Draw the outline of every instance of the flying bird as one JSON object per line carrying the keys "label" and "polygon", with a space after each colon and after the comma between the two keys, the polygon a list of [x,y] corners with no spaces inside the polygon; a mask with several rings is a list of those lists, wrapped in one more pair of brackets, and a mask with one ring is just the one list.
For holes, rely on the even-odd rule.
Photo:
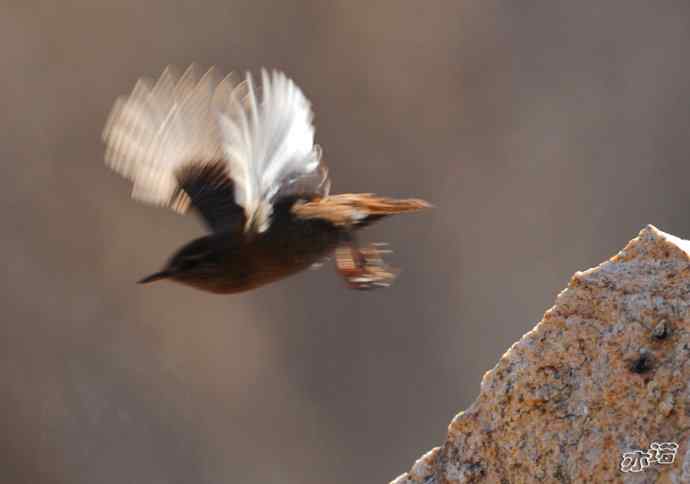
{"label": "flying bird", "polygon": [[140,280],[142,284],[165,279],[214,293],[227,294],[249,290],[289,276],[318,263],[334,253],[338,270],[350,287],[360,289],[388,286],[397,274],[381,259],[385,249],[376,244],[361,247],[356,236],[359,230],[389,215],[416,211],[430,206],[427,202],[417,199],[392,199],[365,193],[331,195],[328,172],[323,162],[321,149],[314,141],[313,115],[309,101],[293,81],[280,72],[262,70],[258,84],[249,72],[240,83],[231,75],[221,78],[213,68],[202,75],[192,66],[181,75],[168,67],[157,81],[139,80],[130,95],[117,99],[102,135],[106,146],[106,164],[133,183],[132,197],[141,201],[168,207],[180,213],[194,209],[204,221],[209,233],[182,246],[160,270]]}

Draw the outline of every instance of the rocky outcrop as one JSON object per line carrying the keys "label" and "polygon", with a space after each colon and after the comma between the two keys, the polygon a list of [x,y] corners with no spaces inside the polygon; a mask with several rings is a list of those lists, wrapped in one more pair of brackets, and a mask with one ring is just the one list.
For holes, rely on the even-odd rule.
{"label": "rocky outcrop", "polygon": [[503,483],[553,482],[558,483],[595,482],[690,483],[690,396],[688,386],[690,378],[690,243],[648,226],[617,255],[593,269],[576,273],[537,326],[515,343],[483,378],[478,399],[450,422],[446,443],[422,456],[409,471],[395,479],[392,484]]}

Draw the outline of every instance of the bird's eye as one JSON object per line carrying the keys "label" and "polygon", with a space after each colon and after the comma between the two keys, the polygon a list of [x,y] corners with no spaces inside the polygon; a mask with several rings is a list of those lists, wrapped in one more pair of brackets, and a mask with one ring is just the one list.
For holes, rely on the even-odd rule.
{"label": "bird's eye", "polygon": [[172,267],[179,271],[183,271],[188,270],[197,265],[205,259],[208,253],[204,251],[199,251],[201,252],[196,252],[181,254],[171,263]]}
{"label": "bird's eye", "polygon": [[205,252],[199,252],[185,255],[185,260],[192,262],[200,260],[206,257],[207,253],[207,252],[203,251]]}

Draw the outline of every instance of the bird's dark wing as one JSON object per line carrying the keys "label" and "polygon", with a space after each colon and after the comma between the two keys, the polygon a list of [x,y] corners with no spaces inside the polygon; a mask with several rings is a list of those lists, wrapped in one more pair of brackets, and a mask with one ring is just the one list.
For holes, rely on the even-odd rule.
{"label": "bird's dark wing", "polygon": [[176,176],[179,187],[189,198],[189,203],[194,207],[211,230],[215,232],[226,231],[243,231],[246,219],[245,213],[242,207],[235,202],[233,179],[227,173],[227,164],[221,160],[216,162],[204,163],[191,163],[182,167],[177,171]]}

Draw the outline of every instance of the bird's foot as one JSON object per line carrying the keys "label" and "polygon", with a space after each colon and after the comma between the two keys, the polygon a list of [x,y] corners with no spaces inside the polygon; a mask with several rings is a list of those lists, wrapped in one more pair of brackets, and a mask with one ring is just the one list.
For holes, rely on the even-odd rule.
{"label": "bird's foot", "polygon": [[336,264],[339,271],[349,286],[354,289],[365,290],[380,287],[388,287],[396,277],[398,271],[385,264],[382,255],[393,251],[384,248],[388,245],[384,243],[375,243],[361,249],[352,245],[345,245],[338,248],[336,252]]}

